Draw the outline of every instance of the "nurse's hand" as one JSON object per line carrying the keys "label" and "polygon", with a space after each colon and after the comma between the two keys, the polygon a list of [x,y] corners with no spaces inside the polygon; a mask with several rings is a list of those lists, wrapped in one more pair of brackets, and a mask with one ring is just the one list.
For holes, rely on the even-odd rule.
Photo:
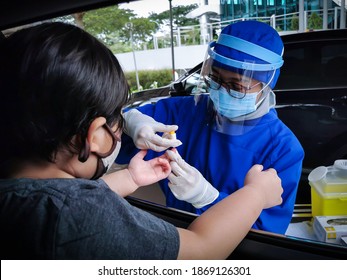
{"label": "nurse's hand", "polygon": [[168,177],[169,181],[168,184],[172,192],[177,199],[185,201],[192,204],[196,208],[201,208],[213,202],[219,195],[218,190],[213,187],[202,175],[197,169],[191,166],[183,160],[176,150],[167,150],[166,155],[170,160],[171,172]]}
{"label": "nurse's hand", "polygon": [[172,131],[176,131],[179,127],[176,125],[165,125],[144,114],[135,109],[134,109],[124,113],[125,124],[125,128],[124,132],[130,136],[133,140],[136,147],[140,149],[148,149],[159,152],[163,151],[169,148],[174,147],[180,146],[182,142],[176,139],[169,139],[158,135],[157,132],[168,133]]}

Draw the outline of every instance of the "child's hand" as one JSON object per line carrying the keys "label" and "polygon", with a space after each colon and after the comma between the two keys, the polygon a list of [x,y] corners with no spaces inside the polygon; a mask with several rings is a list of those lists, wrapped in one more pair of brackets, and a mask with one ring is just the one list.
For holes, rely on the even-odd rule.
{"label": "child's hand", "polygon": [[147,154],[147,150],[142,150],[136,154],[131,160],[128,166],[129,173],[130,173],[135,183],[139,186],[144,186],[149,185],[165,178],[171,173],[171,169],[169,161],[165,156],[154,158],[148,161],[145,161],[144,158]]}
{"label": "child's hand", "polygon": [[250,169],[246,175],[244,184],[246,188],[246,186],[255,188],[259,193],[259,199],[263,199],[264,209],[279,205],[282,203],[282,197],[283,189],[281,185],[281,179],[279,178],[275,169],[271,168],[267,170],[263,170],[263,166],[256,164]]}

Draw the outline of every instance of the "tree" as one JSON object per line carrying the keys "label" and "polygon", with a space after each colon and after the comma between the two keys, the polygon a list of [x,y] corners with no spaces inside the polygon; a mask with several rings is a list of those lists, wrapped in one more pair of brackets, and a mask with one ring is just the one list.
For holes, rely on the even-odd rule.
{"label": "tree", "polygon": [[86,13],[83,19],[85,30],[97,37],[103,41],[109,46],[111,46],[117,42],[118,40],[122,42],[126,42],[127,38],[124,33],[124,27],[126,23],[133,18],[135,18],[133,11],[127,9],[123,10],[118,8],[118,6],[112,6],[90,11]]}
{"label": "tree", "polygon": [[[173,25],[180,26],[188,26],[200,24],[198,19],[191,19],[186,17],[187,14],[198,7],[198,5],[196,4],[190,4],[192,5],[182,6],[180,5],[172,8],[172,11]],[[163,12],[158,14],[156,13],[151,13],[148,18],[156,22],[160,25],[168,25],[170,20],[170,10],[167,10]]]}
{"label": "tree", "polygon": [[[130,37],[130,31],[125,25],[130,22],[132,23],[132,37],[135,49],[143,49],[149,44],[153,44],[153,34],[161,28],[161,25],[168,26],[169,24],[169,10],[159,14],[152,13],[148,18],[138,17],[131,9],[121,9],[116,5],[104,8],[83,12],[76,13],[72,15],[59,18],[60,21],[74,23],[102,41],[115,53],[128,52],[132,50],[132,47]],[[173,8],[174,25],[193,25],[198,23],[198,20],[194,19],[188,19],[184,16],[198,6],[195,3],[194,5],[184,6],[178,6]]]}
{"label": "tree", "polygon": [[296,15],[292,17],[291,22],[291,28],[289,29],[294,30],[298,30],[299,28],[299,20],[298,15],[297,17]]}
{"label": "tree", "polygon": [[317,29],[322,29],[323,24],[323,20],[322,19],[316,12],[312,13],[308,20],[308,29],[312,30]]}
{"label": "tree", "polygon": [[[192,5],[182,6],[177,6],[172,8],[172,23],[174,27],[190,26],[191,28],[190,30],[186,30],[185,36],[181,34],[181,42],[184,44],[195,44],[199,39],[200,33],[193,27],[199,24],[199,20],[195,19],[187,18],[186,15],[190,12],[198,7],[197,3]],[[163,32],[164,36],[163,35],[158,43],[159,47],[165,47],[171,44],[170,40],[170,36],[168,32],[170,29],[170,10],[167,10],[159,14],[155,13],[150,13],[149,19],[157,24],[157,31],[161,31],[166,30],[166,32]]]}
{"label": "tree", "polygon": [[134,45],[140,48],[141,45],[151,40],[151,35],[156,29],[155,23],[146,18],[137,18],[135,13],[131,10],[127,9],[120,9],[117,5],[108,7],[90,11],[83,13],[74,14],[75,24],[85,29],[85,30],[101,40],[114,52],[126,52],[131,50],[130,33],[128,29],[125,26],[127,22],[133,22],[133,35]]}
{"label": "tree", "polygon": [[[135,18],[129,21],[133,23],[133,39],[136,46],[140,49],[142,45],[147,43],[152,40],[152,36],[156,29],[156,24],[148,19],[149,18],[138,17],[140,18]],[[130,35],[129,30],[125,30],[124,33],[127,40],[128,42],[130,39]]]}

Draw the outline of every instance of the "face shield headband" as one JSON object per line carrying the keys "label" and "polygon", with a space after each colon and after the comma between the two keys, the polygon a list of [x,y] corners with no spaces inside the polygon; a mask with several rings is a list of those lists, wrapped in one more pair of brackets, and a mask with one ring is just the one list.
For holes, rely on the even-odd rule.
{"label": "face shield headband", "polygon": [[[279,68],[283,65],[283,61],[282,56],[260,46],[239,38],[225,34],[221,34],[217,42],[215,41],[211,42],[208,47],[208,54],[210,58],[218,62],[228,66],[236,68],[245,70],[260,71],[273,71]],[[268,63],[264,64],[248,63],[244,61],[240,61],[229,58],[216,53],[213,49],[216,44],[223,45],[230,48],[230,45],[234,49],[255,57]]]}
{"label": "face shield headband", "polygon": [[[263,47],[237,37],[225,34],[221,34],[217,42],[213,41],[208,45],[203,65],[201,71],[199,81],[195,90],[195,102],[198,103],[200,99],[200,95],[208,92],[208,85],[206,85],[206,78],[214,78],[210,76],[213,65],[217,67],[241,74],[240,76],[245,77],[249,80],[254,79],[262,82],[267,85],[270,85],[274,82],[270,81],[278,74],[279,69],[283,64],[282,56]],[[232,50],[240,51],[240,58],[234,59],[218,54],[214,49],[217,45],[221,45]],[[254,59],[249,58],[242,60],[243,54],[253,57]],[[260,60],[265,63],[259,63]]]}

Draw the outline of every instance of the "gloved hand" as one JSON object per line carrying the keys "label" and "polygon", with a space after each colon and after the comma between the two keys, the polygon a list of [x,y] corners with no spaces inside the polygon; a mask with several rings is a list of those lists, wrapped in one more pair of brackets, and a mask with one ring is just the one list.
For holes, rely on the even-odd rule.
{"label": "gloved hand", "polygon": [[213,202],[219,195],[218,190],[213,187],[202,175],[197,169],[191,166],[183,160],[177,151],[167,150],[166,153],[167,157],[172,161],[170,163],[172,171],[168,177],[169,181],[169,186],[172,192],[177,199],[185,201],[190,203],[196,208],[201,208]]}
{"label": "gloved hand", "polygon": [[176,131],[179,127],[176,125],[165,125],[144,114],[135,109],[133,109],[123,114],[125,121],[125,128],[124,132],[130,136],[133,140],[137,148],[142,149],[150,149],[159,152],[163,151],[171,147],[175,147],[179,146],[183,143],[176,139],[170,139],[157,135],[156,132],[164,132],[168,133],[171,131]]}

